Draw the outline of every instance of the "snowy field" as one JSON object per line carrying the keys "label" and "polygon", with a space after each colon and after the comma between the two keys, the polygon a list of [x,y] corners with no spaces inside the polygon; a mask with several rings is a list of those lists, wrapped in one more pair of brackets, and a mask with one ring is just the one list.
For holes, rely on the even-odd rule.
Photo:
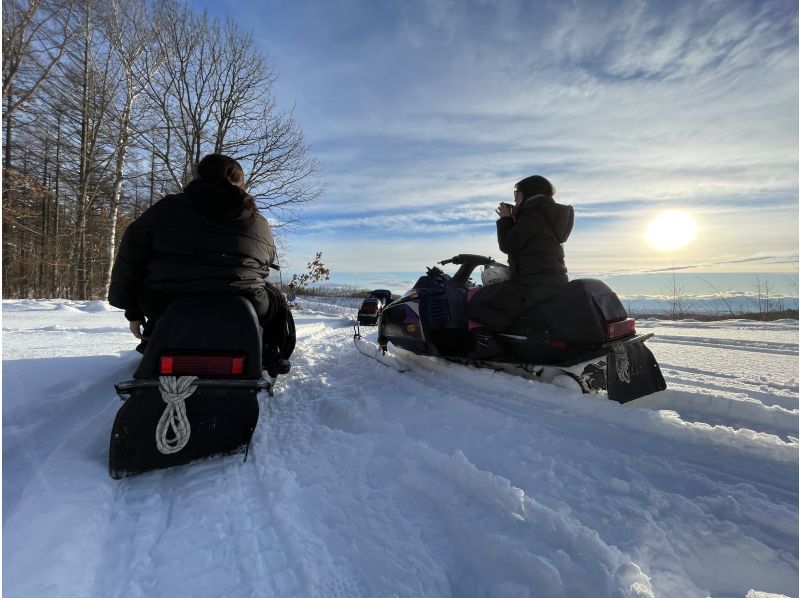
{"label": "snowy field", "polygon": [[662,367],[669,389],[625,406],[548,385],[396,352],[411,370],[401,374],[359,354],[352,343],[352,308],[315,304],[297,312],[298,342],[291,373],[279,381],[275,398],[264,399],[248,462],[234,455],[114,482],[107,474],[108,435],[119,404],[112,384],[130,377],[139,357],[122,314],[101,302],[3,301],[3,588],[6,598],[71,597],[447,597],[729,597],[798,596],[798,322],[640,322],[638,330],[657,334],[649,343]]}

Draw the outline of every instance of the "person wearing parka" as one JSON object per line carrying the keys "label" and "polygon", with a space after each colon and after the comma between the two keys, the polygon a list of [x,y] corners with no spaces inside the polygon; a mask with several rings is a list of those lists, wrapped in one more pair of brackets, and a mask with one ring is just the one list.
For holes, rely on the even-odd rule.
{"label": "person wearing parka", "polygon": [[294,325],[283,295],[265,281],[276,256],[275,244],[269,223],[258,212],[254,200],[245,190],[243,169],[235,159],[219,154],[209,154],[197,164],[196,177],[178,194],[166,196],[149,208],[125,230],[113,268],[108,300],[110,304],[124,310],[134,336],[140,339],[149,335],[158,319],[176,296],[191,294],[237,294],[248,298],[253,305],[264,330],[264,366],[274,374],[288,372],[288,358],[294,347]]}
{"label": "person wearing parka", "polygon": [[476,293],[467,305],[467,311],[469,318],[492,330],[504,330],[522,313],[537,304],[553,297],[568,283],[567,269],[565,264],[563,244],[569,238],[574,222],[573,207],[556,203],[554,199],[555,187],[545,177],[534,175],[519,181],[514,189],[515,205],[501,203],[497,211],[500,217],[496,223],[499,249],[508,256],[511,279],[486,286]]}

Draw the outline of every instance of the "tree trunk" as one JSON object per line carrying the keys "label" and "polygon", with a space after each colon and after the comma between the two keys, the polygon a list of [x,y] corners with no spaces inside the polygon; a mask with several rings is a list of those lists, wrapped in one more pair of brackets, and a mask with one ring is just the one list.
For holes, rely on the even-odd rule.
{"label": "tree trunk", "polygon": [[129,86],[128,96],[122,118],[120,134],[117,152],[117,156],[113,189],[113,195],[111,201],[109,232],[106,250],[106,260],[104,273],[103,298],[107,298],[110,288],[111,276],[116,250],[116,228],[123,183],[125,158],[128,146],[130,113],[133,100],[131,91]]}
{"label": "tree trunk", "polygon": [[56,144],[54,194],[54,214],[53,235],[57,238],[59,234],[59,200],[60,186],[61,164],[61,126],[62,116],[59,112],[57,119],[57,129]]}
{"label": "tree trunk", "polygon": [[86,267],[86,241],[88,190],[88,158],[87,154],[89,141],[89,56],[90,44],[89,13],[87,7],[84,47],[82,106],[79,177],[78,191],[76,201],[75,252],[76,263],[75,282],[75,291],[79,299],[87,299],[88,289]]}
{"label": "tree trunk", "polygon": [[155,160],[156,158],[154,150],[151,156],[151,167],[149,185],[149,205],[151,208],[155,200],[153,200],[155,192]]}
{"label": "tree trunk", "polygon": [[13,113],[11,109],[12,105],[13,89],[13,85],[9,84],[7,99],[7,105],[5,123],[5,147],[4,166],[11,168],[11,149],[12,119]]}
{"label": "tree trunk", "polygon": [[[49,242],[49,238],[50,202],[49,193],[45,193],[42,199],[41,220],[40,231],[41,235],[40,242],[40,252],[38,262],[38,271],[36,295],[41,298],[44,297],[44,292],[47,276],[47,257]],[[48,173],[49,161],[49,150],[50,133],[49,129],[45,134],[44,161],[44,167],[42,184],[45,189],[49,189]]]}

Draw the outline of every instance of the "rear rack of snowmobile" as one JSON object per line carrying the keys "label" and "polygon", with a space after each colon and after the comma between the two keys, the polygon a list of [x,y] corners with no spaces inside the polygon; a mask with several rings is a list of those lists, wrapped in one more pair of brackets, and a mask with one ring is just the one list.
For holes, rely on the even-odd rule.
{"label": "rear rack of snowmobile", "polygon": [[655,333],[646,333],[644,334],[632,334],[626,337],[619,338],[611,340],[600,346],[605,347],[611,347],[614,343],[619,342],[625,343],[632,342],[643,342],[653,337]]}
{"label": "rear rack of snowmobile", "polygon": [[[272,382],[267,380],[249,379],[245,380],[237,379],[199,379],[194,382],[197,387],[216,388],[250,389],[271,391],[272,386]],[[146,388],[157,388],[161,385],[159,379],[134,379],[121,382],[115,385],[116,392],[125,400],[126,396],[133,391]]]}

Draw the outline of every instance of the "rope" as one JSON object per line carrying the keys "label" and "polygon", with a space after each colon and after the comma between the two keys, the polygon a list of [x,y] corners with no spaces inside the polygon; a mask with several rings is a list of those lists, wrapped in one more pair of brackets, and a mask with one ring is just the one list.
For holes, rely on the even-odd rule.
{"label": "rope", "polygon": [[[191,432],[190,424],[186,414],[185,399],[195,392],[197,376],[185,376],[181,377],[167,376],[160,376],[159,380],[160,384],[159,388],[162,398],[167,405],[158,423],[156,430],[156,444],[159,451],[163,454],[171,454],[182,450],[188,442]],[[167,437],[172,429],[172,438]]]}
{"label": "rope", "polygon": [[619,380],[624,383],[630,383],[630,364],[626,349],[621,342],[612,343],[615,356],[616,369],[616,373]]}

